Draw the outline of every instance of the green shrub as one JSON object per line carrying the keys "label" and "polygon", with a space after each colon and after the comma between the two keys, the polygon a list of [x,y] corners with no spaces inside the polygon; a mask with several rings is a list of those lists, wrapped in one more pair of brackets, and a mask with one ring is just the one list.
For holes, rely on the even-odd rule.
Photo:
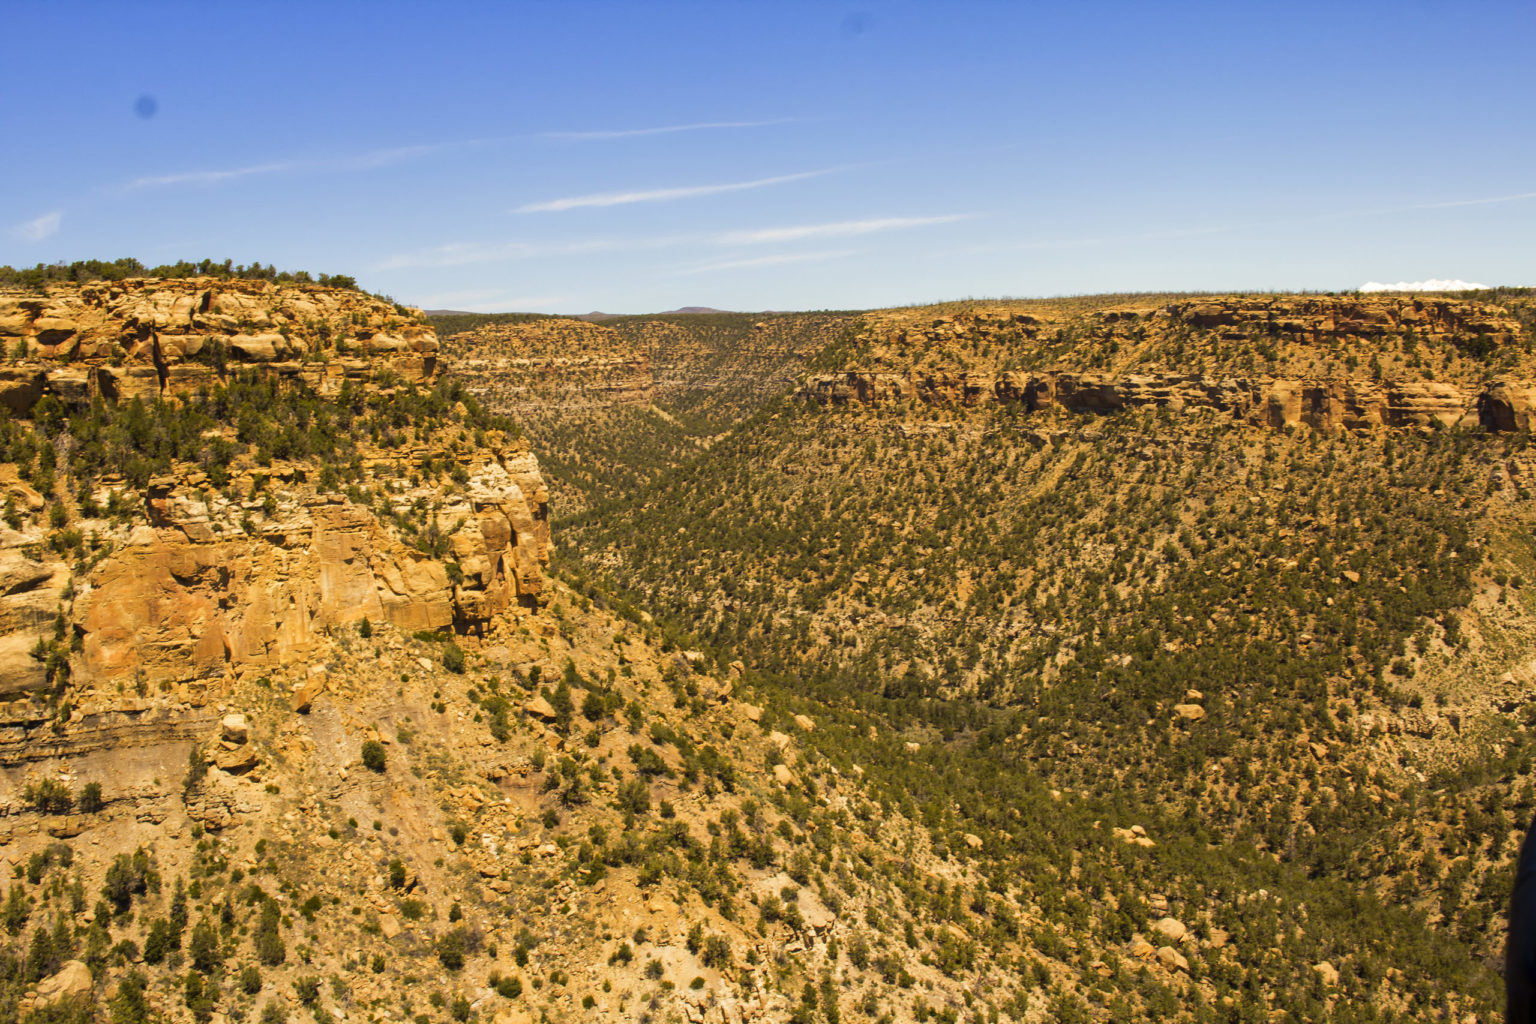
{"label": "green shrub", "polygon": [[464,966],[466,949],[466,936],[463,928],[454,928],[445,933],[437,942],[437,954],[440,961],[447,970],[458,971]]}
{"label": "green shrub", "polygon": [[271,899],[265,899],[262,904],[257,926],[253,935],[253,944],[260,963],[269,966],[273,966],[283,963],[286,958],[286,948],[279,931],[280,913],[277,903]]}
{"label": "green shrub", "polygon": [[378,740],[369,740],[362,744],[361,753],[362,762],[366,768],[377,773],[384,771],[386,764],[386,754],[384,746]]}
{"label": "green shrub", "polygon": [[301,976],[294,981],[293,985],[295,993],[301,1004],[312,1008],[317,1002],[319,997],[320,983],[318,978],[313,976]]}

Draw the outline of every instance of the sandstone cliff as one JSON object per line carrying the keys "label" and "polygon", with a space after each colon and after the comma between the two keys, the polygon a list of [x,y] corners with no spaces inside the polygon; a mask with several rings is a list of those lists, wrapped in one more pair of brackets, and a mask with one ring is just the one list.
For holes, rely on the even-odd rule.
{"label": "sandstone cliff", "polygon": [[827,350],[821,363],[844,366],[838,372],[813,374],[802,384],[800,396],[822,404],[913,402],[944,405],[1015,404],[1030,412],[1052,408],[1095,414],[1151,405],[1175,411],[1207,409],[1270,428],[1303,425],[1326,430],[1440,425],[1502,430],[1529,429],[1536,364],[1531,358],[1532,341],[1518,318],[1499,306],[1453,299],[1388,297],[1246,296],[1079,310],[1038,303],[1022,308],[976,308],[935,316],[932,311],[908,310],[870,314],[852,342]]}
{"label": "sandstone cliff", "polygon": [[322,394],[333,394],[345,380],[428,381],[436,374],[438,339],[419,313],[355,291],[237,279],[194,278],[173,280],[135,279],[79,285],[50,285],[43,293],[0,289],[0,345],[11,364],[0,367],[0,404],[21,415],[47,392],[66,402],[182,394],[213,385],[228,366],[252,365],[284,378],[299,381]]}
{"label": "sandstone cliff", "polygon": [[[194,280],[51,286],[46,295],[0,294],[0,342],[18,361],[0,369],[0,401],[25,418],[50,394],[67,411],[133,396],[160,402],[158,418],[175,421],[182,402],[205,395],[244,369],[278,382],[294,403],[260,415],[246,406],[240,426],[214,426],[201,465],[172,461],[141,489],[121,475],[56,479],[51,470],[0,464],[0,497],[7,499],[8,528],[0,529],[0,697],[71,685],[86,692],[153,684],[198,701],[245,669],[296,665],[324,650],[332,629],[367,618],[413,630],[481,631],[498,613],[541,600],[548,541],[548,498],[536,459],[525,441],[474,421],[466,406],[435,385],[438,342],[421,315],[356,292],[261,282]],[[349,380],[362,418],[348,412],[351,429],[370,428],[344,445],[348,473],[337,474],[336,458],[297,454],[281,462],[241,438],[266,435],[259,415],[316,417]],[[35,431],[19,447],[44,449],[50,468],[83,439]],[[289,434],[303,444],[302,427],[290,425]]]}
{"label": "sandstone cliff", "polygon": [[1070,412],[1105,413],[1151,405],[1177,412],[1204,407],[1254,424],[1278,428],[1300,425],[1327,430],[1440,425],[1502,430],[1530,430],[1536,382],[1498,379],[1480,388],[1433,381],[1401,381],[1215,377],[1174,373],[1113,375],[1086,373],[892,373],[851,371],[809,376],[800,393],[821,404],[879,404],[912,400],[927,404],[959,405],[1016,404],[1031,412],[1057,407]]}

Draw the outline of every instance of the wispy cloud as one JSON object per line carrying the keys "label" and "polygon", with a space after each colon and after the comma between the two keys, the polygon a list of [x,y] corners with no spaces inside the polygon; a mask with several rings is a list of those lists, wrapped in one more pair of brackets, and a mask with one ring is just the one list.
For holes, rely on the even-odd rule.
{"label": "wispy cloud", "polygon": [[[627,237],[613,237],[550,243],[531,242],[520,240],[456,242],[395,254],[371,268],[378,272],[423,268],[440,268],[537,258],[584,255],[613,252],[655,250],[684,246],[707,247],[731,247],[815,238],[859,236],[876,232],[947,223],[975,216],[968,214],[942,216],[885,218],[710,234],[701,233]],[[849,253],[828,251],[815,254],[795,254],[708,263],[703,269],[723,269],[733,266],[767,265],[816,258],[830,259]]]}
{"label": "wispy cloud", "polygon": [[495,140],[474,139],[443,143],[390,147],[341,156],[276,160],[235,168],[187,171],[141,177],[128,182],[121,187],[126,190],[183,185],[209,185],[236,179],[288,172],[340,172],[372,169],[397,164],[446,150],[481,145]]}
{"label": "wispy cloud", "polygon": [[816,262],[850,257],[858,254],[862,250],[829,250],[811,252],[784,254],[713,262],[682,269],[675,273],[682,275],[689,275],[728,270],[742,269],[809,262]]}
{"label": "wispy cloud", "polygon": [[239,168],[216,170],[190,171],[142,177],[126,183],[123,187],[127,189],[136,189],[187,184],[202,185],[240,178],[281,172],[295,169],[302,165],[295,161],[275,161]]}
{"label": "wispy cloud", "polygon": [[1427,209],[1444,208],[1502,203],[1526,200],[1536,199],[1536,192],[1526,192],[1502,196],[1448,201],[1418,204],[1403,209]]}
{"label": "wispy cloud", "polygon": [[553,244],[538,244],[521,241],[452,243],[394,255],[374,267],[374,271],[385,271],[437,267],[450,267],[542,257],[582,255],[606,252],[657,249],[697,242],[701,239],[697,234],[626,238],[603,238]]}
{"label": "wispy cloud", "polygon": [[955,214],[939,216],[878,218],[730,232],[719,237],[718,242],[725,245],[744,245],[774,243],[814,238],[851,237],[892,230],[906,229],[954,222],[972,218],[974,214]]}
{"label": "wispy cloud", "polygon": [[514,213],[556,212],[580,208],[607,207],[637,203],[670,201],[760,188],[812,178],[832,173],[836,168],[818,170],[731,183],[617,192],[596,193],[527,204],[513,209]]}
{"label": "wispy cloud", "polygon": [[704,122],[633,129],[586,131],[565,131],[541,133],[544,138],[579,141],[619,139],[705,130],[728,129],[739,129],[770,126],[796,122],[799,118],[778,118],[769,120]]}
{"label": "wispy cloud", "polygon": [[1480,290],[1485,289],[1486,285],[1455,279],[1428,279],[1414,282],[1401,281],[1394,283],[1368,282],[1360,286],[1360,292],[1430,292]]}
{"label": "wispy cloud", "polygon": [[53,211],[14,226],[11,231],[13,235],[25,241],[32,242],[40,242],[52,236],[59,230],[62,219],[62,211]]}

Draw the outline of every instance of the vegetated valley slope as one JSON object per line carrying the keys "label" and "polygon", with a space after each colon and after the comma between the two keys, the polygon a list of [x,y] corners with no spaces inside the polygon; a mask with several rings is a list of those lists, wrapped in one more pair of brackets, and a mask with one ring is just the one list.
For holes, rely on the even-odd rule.
{"label": "vegetated valley slope", "polygon": [[[636,610],[618,616],[547,576],[548,498],[537,459],[516,427],[441,373],[436,336],[419,312],[349,292],[296,283],[193,277],[62,283],[0,293],[0,490],[0,1010],[0,1019],[30,1022],[331,1021],[838,1020],[840,1013],[908,1016],[978,998],[1024,1012],[1034,1005],[1007,964],[979,961],[975,925],[922,934],[904,891],[951,906],[985,905],[987,925],[1017,941],[1025,924],[1022,897],[934,849],[927,829],[895,807],[869,800],[856,767],[834,764],[805,745],[819,721],[760,701],[742,683],[743,666],[674,647]],[[1066,968],[1042,959],[1031,986]]]}
{"label": "vegetated valley slope", "polygon": [[540,453],[552,492],[552,516],[557,520],[627,493],[707,448],[714,438],[797,383],[808,359],[847,330],[854,318],[846,313],[767,314],[697,313],[607,318],[601,324],[570,318],[515,315],[475,319],[443,318],[443,329],[470,327],[447,336],[443,345],[453,358],[453,373],[467,390],[494,407],[516,417]]}
{"label": "vegetated valley slope", "polygon": [[[1535,807],[1531,726],[1536,724],[1536,578],[1529,428],[1536,368],[1532,294],[1509,291],[1462,296],[1130,296],[870,312],[809,361],[806,380],[675,469],[570,521],[556,544],[558,572],[587,592],[645,605],[677,640],[742,659],[746,678],[768,700],[824,716],[809,742],[845,774],[859,765],[872,792],[929,830],[936,853],[991,883],[961,904],[911,886],[895,910],[915,922],[908,955],[943,965],[957,935],[984,962],[1010,965],[1020,1006],[1054,1019],[1494,1020],[1499,1014],[1504,913],[1520,836]],[[997,928],[996,907],[1017,901],[1019,934]]]}

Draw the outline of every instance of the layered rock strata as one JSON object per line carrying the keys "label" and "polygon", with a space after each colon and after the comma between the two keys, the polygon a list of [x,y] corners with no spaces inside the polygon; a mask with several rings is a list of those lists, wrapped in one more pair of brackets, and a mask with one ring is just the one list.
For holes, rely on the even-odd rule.
{"label": "layered rock strata", "polygon": [[1260,425],[1278,428],[1302,425],[1324,430],[1355,430],[1383,427],[1463,426],[1495,431],[1530,430],[1536,401],[1536,381],[1497,380],[1479,388],[1429,381],[1400,381],[1214,377],[1171,373],[1116,376],[1086,373],[899,373],[857,370],[809,377],[799,394],[821,405],[863,404],[876,405],[906,401],[935,405],[1016,404],[1031,412],[1056,407],[1072,412],[1103,413],[1149,406],[1179,410],[1207,408]]}
{"label": "layered rock strata", "polygon": [[364,382],[425,381],[436,373],[438,341],[420,313],[356,291],[238,279],[193,278],[174,280],[139,279],[50,286],[42,293],[0,289],[0,348],[11,363],[0,367],[0,405],[22,416],[46,393],[73,405],[92,399],[152,398],[189,393],[214,384],[221,373],[245,363],[280,377],[300,381],[322,394],[335,394],[346,380]]}

